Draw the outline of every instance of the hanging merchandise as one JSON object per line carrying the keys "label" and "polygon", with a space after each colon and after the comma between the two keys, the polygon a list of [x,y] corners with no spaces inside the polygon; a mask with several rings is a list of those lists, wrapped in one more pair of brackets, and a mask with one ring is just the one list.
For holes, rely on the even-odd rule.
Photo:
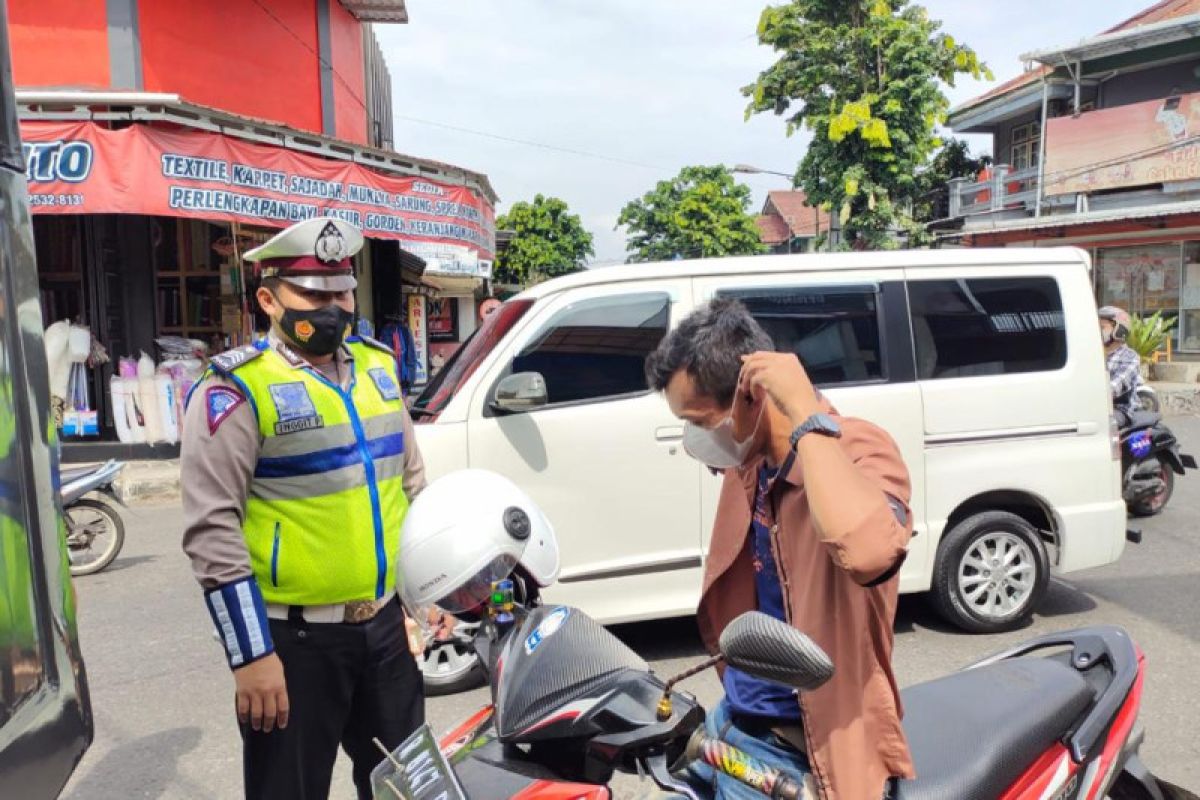
{"label": "hanging merchandise", "polygon": [[145,424],[145,442],[152,444],[164,441],[164,437],[155,380],[155,364],[152,358],[143,351],[137,367],[137,389],[139,404]]}
{"label": "hanging merchandise", "polygon": [[155,376],[154,380],[163,437],[167,443],[174,444],[179,441],[179,418],[175,399],[176,395],[175,388],[170,375],[161,373]]}
{"label": "hanging merchandise", "polygon": [[65,320],[51,324],[45,331],[44,340],[50,376],[50,391],[52,396],[65,400],[67,395],[71,364],[69,353],[70,325]]}
{"label": "hanging merchandise", "polygon": [[88,368],[87,363],[92,354],[92,336],[89,328],[72,324],[69,329],[67,340],[67,357],[70,363],[66,402],[62,417],[62,430],[64,436],[80,437],[85,436],[97,436],[99,432],[98,414],[91,406]]}
{"label": "hanging merchandise", "polygon": [[130,426],[127,407],[134,403],[130,397],[127,381],[118,375],[113,375],[110,381],[110,401],[115,427],[119,441],[123,443],[133,443],[134,435]]}
{"label": "hanging merchandise", "polygon": [[115,379],[112,385],[114,393],[121,392],[122,401],[114,400],[114,407],[119,404],[123,405],[125,410],[126,427],[129,432],[129,443],[144,443],[146,439],[146,430],[144,417],[140,406],[137,375],[138,365],[134,359],[127,357],[119,360],[119,371],[120,379],[119,384]]}
{"label": "hanging merchandise", "polygon": [[72,363],[83,364],[87,362],[92,350],[92,335],[89,328],[79,325],[71,325],[69,333],[69,352]]}

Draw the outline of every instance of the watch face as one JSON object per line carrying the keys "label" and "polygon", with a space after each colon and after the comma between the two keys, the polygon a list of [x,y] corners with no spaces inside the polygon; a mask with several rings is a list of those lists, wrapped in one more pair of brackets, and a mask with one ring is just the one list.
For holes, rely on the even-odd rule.
{"label": "watch face", "polygon": [[814,415],[812,419],[815,429],[835,433],[840,432],[840,427],[836,421],[828,415],[822,413]]}

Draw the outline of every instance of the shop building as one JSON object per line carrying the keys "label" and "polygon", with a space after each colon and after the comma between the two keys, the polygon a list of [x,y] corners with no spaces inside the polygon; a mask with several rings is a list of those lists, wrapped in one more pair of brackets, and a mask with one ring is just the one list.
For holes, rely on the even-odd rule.
{"label": "shop building", "polygon": [[[214,352],[251,341],[262,329],[241,254],[296,220],[322,215],[338,215],[362,227],[369,242],[357,259],[359,314],[374,332],[401,325],[420,359],[414,381],[427,379],[433,347],[462,340],[470,331],[476,295],[489,277],[495,248],[494,192],[485,174],[394,152],[390,77],[371,25],[408,22],[404,0],[224,0],[220,3],[126,0],[81,4],[64,0],[9,0],[12,56],[33,213],[43,314],[47,323],[64,319],[87,325],[112,358],[156,352],[156,340],[172,335],[202,341]],[[114,430],[106,391],[113,364],[92,370],[91,391],[108,439]],[[446,323],[447,303],[461,313]]]}
{"label": "shop building", "polygon": [[1096,300],[1145,315],[1158,311],[1180,318],[1173,343],[1175,351],[1200,356],[1200,0],[1167,0],[1154,5],[1112,29],[1068,47],[1042,49],[1020,56],[1033,69],[952,111],[948,123],[955,133],[991,134],[996,165],[974,179],[957,179],[949,187],[949,217],[933,225],[944,243],[972,246],[1079,246],[1093,253]]}

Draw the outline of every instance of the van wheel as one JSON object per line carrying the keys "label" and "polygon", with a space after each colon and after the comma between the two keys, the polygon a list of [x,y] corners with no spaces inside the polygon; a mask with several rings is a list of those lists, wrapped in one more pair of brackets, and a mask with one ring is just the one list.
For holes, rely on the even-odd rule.
{"label": "van wheel", "polygon": [[978,633],[995,633],[1016,629],[1029,619],[1045,594],[1049,583],[1049,559],[1037,530],[1024,519],[1008,512],[990,511],[971,516],[959,523],[943,537],[937,557],[933,585],[934,602],[939,613],[949,622],[969,632]]}

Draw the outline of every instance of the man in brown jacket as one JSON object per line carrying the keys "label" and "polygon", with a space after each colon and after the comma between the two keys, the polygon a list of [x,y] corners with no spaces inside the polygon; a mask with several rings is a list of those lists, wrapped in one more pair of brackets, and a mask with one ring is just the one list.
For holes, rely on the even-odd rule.
{"label": "man in brown jacket", "polygon": [[[797,693],[726,667],[722,675],[726,697],[708,719],[708,732],[803,780],[813,796],[826,800],[873,800],[890,795],[893,778],[913,778],[912,763],[901,724],[900,700],[891,665],[899,570],[911,532],[909,477],[894,441],[869,421],[841,417],[813,386],[795,355],[773,352],[773,343],[740,302],[719,299],[685,319],[646,362],[650,386],[665,393],[673,413],[685,421],[684,448],[711,468],[724,470],[724,482],[706,565],[698,622],[707,648],[715,653],[719,632],[740,613],[756,609],[786,621],[808,635],[828,653],[836,666],[833,678],[816,691]],[[696,777],[714,787],[719,798],[761,797],[733,779],[698,767]]]}

